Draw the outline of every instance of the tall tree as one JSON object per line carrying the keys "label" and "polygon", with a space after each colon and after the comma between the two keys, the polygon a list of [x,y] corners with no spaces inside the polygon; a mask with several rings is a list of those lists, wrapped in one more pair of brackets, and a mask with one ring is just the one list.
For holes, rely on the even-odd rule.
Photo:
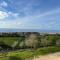
{"label": "tall tree", "polygon": [[30,34],[30,35],[25,41],[26,46],[32,48],[36,49],[38,46],[38,38],[36,34]]}

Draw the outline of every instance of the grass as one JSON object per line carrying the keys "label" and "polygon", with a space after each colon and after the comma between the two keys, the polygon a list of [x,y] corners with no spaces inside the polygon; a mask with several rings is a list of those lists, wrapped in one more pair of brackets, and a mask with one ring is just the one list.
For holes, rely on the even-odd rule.
{"label": "grass", "polygon": [[6,44],[10,46],[13,45],[14,42],[18,40],[19,41],[21,41],[21,37],[0,37],[0,42],[4,42]]}
{"label": "grass", "polygon": [[37,49],[34,53],[34,55],[38,56],[39,55],[43,55],[51,53],[60,52],[60,45],[59,47],[57,46],[53,47],[55,46],[51,47],[46,47]]}
{"label": "grass", "polygon": [[29,60],[29,58],[33,58],[35,56],[43,55],[56,52],[60,52],[60,47],[55,47],[57,46],[53,47],[49,47],[39,48],[37,50],[31,51],[26,50],[28,51],[16,51],[7,53],[6,56],[3,54],[1,54],[0,57],[2,55],[3,58],[0,58],[0,60],[23,60],[28,59]]}

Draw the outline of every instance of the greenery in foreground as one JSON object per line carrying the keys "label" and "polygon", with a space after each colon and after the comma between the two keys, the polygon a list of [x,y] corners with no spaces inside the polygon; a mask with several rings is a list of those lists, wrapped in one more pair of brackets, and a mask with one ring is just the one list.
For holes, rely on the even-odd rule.
{"label": "greenery in foreground", "polygon": [[32,60],[32,58],[40,55],[44,55],[49,53],[60,52],[60,47],[56,46],[54,47],[49,47],[39,48],[36,50],[26,50],[22,51],[24,50],[20,51],[17,51],[5,53],[3,54],[2,52],[0,55],[0,60],[30,60],[28,59]]}

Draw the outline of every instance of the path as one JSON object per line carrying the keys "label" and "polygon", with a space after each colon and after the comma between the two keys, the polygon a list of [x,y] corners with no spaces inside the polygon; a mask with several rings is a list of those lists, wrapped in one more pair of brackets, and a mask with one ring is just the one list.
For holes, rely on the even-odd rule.
{"label": "path", "polygon": [[43,56],[39,56],[38,58],[34,58],[33,60],[60,60],[60,52],[56,53]]}

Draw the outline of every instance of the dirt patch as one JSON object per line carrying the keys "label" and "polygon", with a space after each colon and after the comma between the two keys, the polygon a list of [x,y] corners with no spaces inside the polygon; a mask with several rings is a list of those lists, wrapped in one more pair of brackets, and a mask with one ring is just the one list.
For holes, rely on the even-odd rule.
{"label": "dirt patch", "polygon": [[60,52],[52,54],[41,56],[37,57],[39,58],[35,58],[32,60],[60,60]]}

